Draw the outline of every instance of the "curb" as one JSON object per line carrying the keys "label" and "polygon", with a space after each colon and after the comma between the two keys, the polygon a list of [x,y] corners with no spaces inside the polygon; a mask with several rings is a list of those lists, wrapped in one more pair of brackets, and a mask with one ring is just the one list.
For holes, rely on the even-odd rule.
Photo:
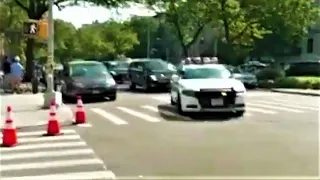
{"label": "curb", "polygon": [[285,91],[273,89],[270,89],[271,92],[275,92],[289,94],[295,94],[309,96],[320,96],[320,93],[305,92],[293,92],[295,91],[291,92]]}

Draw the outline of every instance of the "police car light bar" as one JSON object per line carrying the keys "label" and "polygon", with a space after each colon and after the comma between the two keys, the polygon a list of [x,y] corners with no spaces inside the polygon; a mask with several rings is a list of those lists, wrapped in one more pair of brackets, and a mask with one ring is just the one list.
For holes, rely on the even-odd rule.
{"label": "police car light bar", "polygon": [[191,58],[189,57],[187,58],[183,60],[182,59],[182,64],[186,65],[189,64],[219,64],[219,61],[217,57],[202,57],[204,58],[198,57],[193,57]]}

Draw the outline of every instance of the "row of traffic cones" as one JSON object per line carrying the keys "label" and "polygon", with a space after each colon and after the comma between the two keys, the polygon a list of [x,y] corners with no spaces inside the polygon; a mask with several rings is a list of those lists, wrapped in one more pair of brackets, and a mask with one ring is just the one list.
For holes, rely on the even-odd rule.
{"label": "row of traffic cones", "polygon": [[[8,106],[6,111],[6,115],[5,124],[2,130],[2,146],[9,147],[15,146],[18,142],[17,131],[16,127],[14,125],[12,114],[12,107]],[[61,128],[57,115],[57,108],[56,101],[53,99],[50,104],[49,119],[48,118],[47,131],[46,136],[56,136],[61,134]],[[77,103],[75,112],[74,116],[75,120],[74,124],[85,124],[86,122],[86,111],[85,113],[83,102],[81,96],[77,97]]]}

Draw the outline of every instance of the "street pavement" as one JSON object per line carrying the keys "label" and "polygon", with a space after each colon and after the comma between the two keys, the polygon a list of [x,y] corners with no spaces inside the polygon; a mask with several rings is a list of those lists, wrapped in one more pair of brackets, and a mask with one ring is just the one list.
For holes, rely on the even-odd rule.
{"label": "street pavement", "polygon": [[[247,112],[244,117],[227,119],[219,116],[184,116],[178,115],[174,107],[169,104],[169,94],[161,92],[145,93],[139,91],[131,92],[124,87],[119,91],[117,100],[113,102],[103,101],[93,101],[85,102],[85,109],[87,113],[88,125],[84,127],[72,126],[63,126],[66,133],[58,137],[40,137],[39,128],[43,130],[46,127],[28,128],[22,131],[19,137],[20,144],[16,147],[11,149],[0,148],[2,180],[14,176],[19,176],[21,180],[28,180],[27,176],[37,176],[28,178],[33,180],[42,179],[63,179],[61,175],[66,172],[70,176],[69,180],[76,179],[103,179],[112,178],[114,174],[118,179],[129,178],[151,179],[153,177],[164,178],[182,176],[194,177],[207,176],[318,176],[318,144],[319,97],[286,94],[264,91],[249,91],[246,96],[247,106]],[[55,176],[38,176],[46,174],[54,174]],[[71,103],[69,107],[75,107]]]}
{"label": "street pavement", "polygon": [[20,131],[18,135],[19,136],[18,140],[19,144],[15,147],[11,148],[0,147],[0,170],[1,174],[0,179],[4,180],[82,180],[109,179],[114,179],[114,174],[110,171],[108,171],[102,160],[97,157],[92,149],[85,143],[74,129],[65,129],[62,135],[58,136],[43,136],[46,131],[40,131],[40,128],[35,128],[28,131]]}
{"label": "street pavement", "polygon": [[85,105],[91,128],[81,133],[81,135],[97,154],[119,178],[123,177],[174,176],[314,176],[318,175],[318,135],[319,97],[284,94],[265,91],[249,91],[246,96],[247,104],[247,113],[241,118],[227,119],[217,116],[184,117],[177,114],[175,109],[169,105],[169,93],[150,93],[125,91],[119,92],[117,102],[93,102]]}

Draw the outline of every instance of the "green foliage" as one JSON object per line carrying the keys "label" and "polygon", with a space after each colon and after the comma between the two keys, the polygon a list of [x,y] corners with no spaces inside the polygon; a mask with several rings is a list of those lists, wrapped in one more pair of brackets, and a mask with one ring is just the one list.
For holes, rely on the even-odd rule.
{"label": "green foliage", "polygon": [[284,77],[285,75],[284,71],[280,69],[276,68],[269,67],[271,68],[266,68],[259,71],[256,76],[259,81],[264,80],[273,80]]}
{"label": "green foliage", "polygon": [[280,78],[275,81],[275,83],[274,87],[281,88],[289,88],[306,89],[320,89],[320,77],[299,77],[291,76],[293,77],[288,77]]}

